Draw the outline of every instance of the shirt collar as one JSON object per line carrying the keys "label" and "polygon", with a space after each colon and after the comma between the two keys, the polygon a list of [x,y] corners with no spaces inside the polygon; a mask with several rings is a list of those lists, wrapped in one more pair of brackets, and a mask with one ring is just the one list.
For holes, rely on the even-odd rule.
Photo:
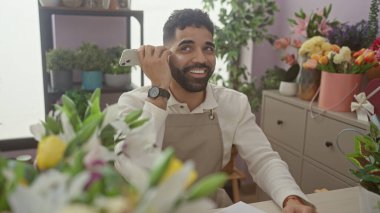
{"label": "shirt collar", "polygon": [[[206,95],[205,100],[195,109],[205,109],[203,110],[213,109],[217,107],[218,105],[214,95],[213,89],[211,84],[209,83],[208,82],[206,89]],[[170,106],[182,104],[177,100],[176,100],[171,91],[169,91],[171,95],[168,101],[167,105]]]}

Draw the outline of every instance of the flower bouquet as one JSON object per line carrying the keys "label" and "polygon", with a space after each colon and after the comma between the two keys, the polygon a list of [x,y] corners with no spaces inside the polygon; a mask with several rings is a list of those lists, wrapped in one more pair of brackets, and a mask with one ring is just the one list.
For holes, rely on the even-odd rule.
{"label": "flower bouquet", "polygon": [[217,188],[222,186],[227,178],[225,174],[220,173],[209,176],[194,183],[197,175],[191,161],[183,163],[174,157],[174,150],[170,148],[162,151],[154,146],[154,137],[147,129],[151,123],[146,119],[142,117],[142,110],[135,111],[124,116],[121,109],[116,105],[109,106],[102,112],[100,108],[100,90],[96,89],[91,97],[83,120],[79,116],[73,101],[65,95],[62,98],[62,105],[56,105],[55,110],[47,116],[46,121],[32,126],[31,130],[35,138],[39,141],[34,165],[0,157],[0,212],[28,213],[103,212],[121,213],[168,212],[192,212],[215,207],[213,203],[205,197],[213,193]]}
{"label": "flower bouquet", "polygon": [[326,36],[333,26],[336,26],[339,22],[335,20],[329,20],[329,16],[332,8],[331,4],[321,10],[313,11],[309,14],[307,14],[301,9],[293,15],[296,17],[288,19],[288,21],[292,29],[292,36],[278,39],[274,42],[274,48],[288,51],[285,55],[281,56],[281,60],[285,61],[288,64],[289,68],[287,72],[287,76],[291,76],[291,81],[296,81],[298,84],[298,97],[304,100],[310,100],[316,92],[319,85],[320,73],[318,72],[307,72],[310,70],[305,69],[301,66],[305,61],[304,57],[299,57],[298,52],[301,46],[306,39],[316,36]]}
{"label": "flower bouquet", "polygon": [[326,38],[317,36],[310,39],[305,42],[300,49],[299,53],[300,55],[309,57],[302,67],[315,68],[322,71],[318,106],[326,110],[349,112],[350,110],[350,104],[353,98],[354,94],[358,94],[362,78],[362,74],[366,72],[371,68],[378,65],[378,63],[373,50],[363,48],[353,53],[350,48],[345,46],[341,47],[334,44],[330,44]]}

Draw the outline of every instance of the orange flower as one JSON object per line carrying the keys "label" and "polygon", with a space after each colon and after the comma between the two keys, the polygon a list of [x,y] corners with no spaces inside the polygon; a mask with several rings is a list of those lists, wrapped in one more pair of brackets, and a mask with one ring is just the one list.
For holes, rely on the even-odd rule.
{"label": "orange flower", "polygon": [[336,52],[334,53],[339,53],[340,51],[340,47],[338,45],[334,44],[331,46],[332,51]]}
{"label": "orange flower", "polygon": [[323,65],[327,65],[329,61],[328,57],[327,56],[323,56],[319,58],[318,62]]}
{"label": "orange flower", "polygon": [[317,66],[317,61],[313,59],[308,59],[307,61],[303,63],[303,67],[306,69],[315,69]]}
{"label": "orange flower", "polygon": [[363,55],[359,55],[355,60],[354,63],[357,65],[361,65],[362,64],[364,60],[364,56]]}
{"label": "orange flower", "polygon": [[318,61],[320,59],[321,55],[316,53],[315,53],[311,55],[310,58],[315,60]]}
{"label": "orange flower", "polygon": [[364,48],[362,48],[362,49],[358,51],[353,54],[353,57],[356,58],[364,53],[366,49]]}
{"label": "orange flower", "polygon": [[366,53],[364,57],[365,62],[370,63],[374,62],[375,58],[375,54],[374,51],[370,51]]}

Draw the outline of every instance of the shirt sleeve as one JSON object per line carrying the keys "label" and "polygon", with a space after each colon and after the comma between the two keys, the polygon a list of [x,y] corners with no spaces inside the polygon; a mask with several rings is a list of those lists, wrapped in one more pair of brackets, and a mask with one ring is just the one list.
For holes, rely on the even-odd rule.
{"label": "shirt sleeve", "polygon": [[241,112],[238,123],[233,142],[236,146],[240,155],[246,161],[250,173],[253,179],[263,191],[265,191],[274,201],[277,205],[281,207],[285,198],[290,195],[296,195],[307,201],[308,201],[305,195],[300,189],[291,175],[285,162],[281,160],[279,154],[273,150],[267,138],[256,123],[246,96],[242,96],[241,100],[240,111]]}
{"label": "shirt sleeve", "polygon": [[165,128],[165,121],[168,114],[167,111],[160,108],[156,106],[147,100],[146,94],[132,91],[133,92],[128,92],[121,95],[118,101],[118,105],[121,107],[123,115],[135,110],[141,109],[143,110],[142,117],[145,118],[149,118],[149,122],[152,122],[153,125],[149,125],[152,127],[151,131],[154,132],[156,140],[155,142],[157,146],[161,147],[163,139],[163,136]]}

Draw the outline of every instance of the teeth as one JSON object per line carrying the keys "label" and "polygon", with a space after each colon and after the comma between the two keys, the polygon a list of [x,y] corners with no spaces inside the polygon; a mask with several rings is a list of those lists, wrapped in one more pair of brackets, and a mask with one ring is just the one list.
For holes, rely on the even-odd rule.
{"label": "teeth", "polygon": [[205,72],[205,70],[192,70],[189,72],[199,74],[204,74]]}

